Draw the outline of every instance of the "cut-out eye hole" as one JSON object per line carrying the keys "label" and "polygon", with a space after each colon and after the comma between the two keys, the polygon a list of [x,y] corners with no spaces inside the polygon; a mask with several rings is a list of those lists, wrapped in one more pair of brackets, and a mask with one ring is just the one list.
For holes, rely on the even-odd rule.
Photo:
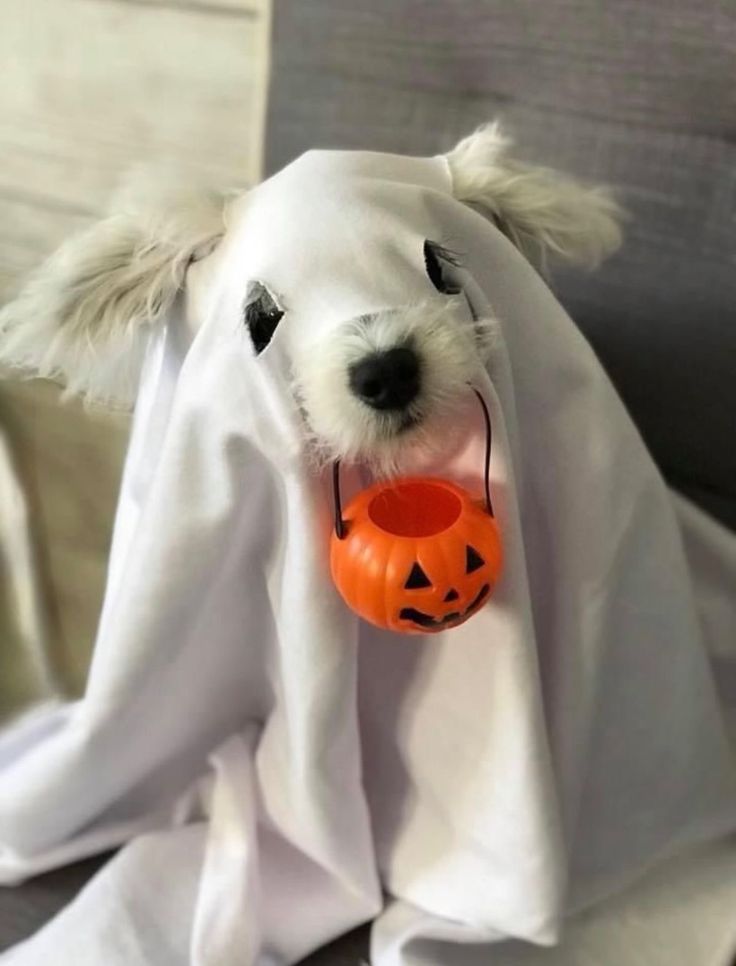
{"label": "cut-out eye hole", "polygon": [[410,573],[404,585],[405,589],[417,589],[431,587],[431,582],[418,563],[414,563]]}
{"label": "cut-out eye hole", "polygon": [[468,545],[466,548],[466,574],[470,574],[485,565],[485,561],[480,555],[472,546]]}
{"label": "cut-out eye hole", "polygon": [[243,321],[249,332],[256,354],[260,354],[269,344],[278,325],[285,312],[280,308],[275,299],[263,283],[259,282],[251,282],[248,286],[243,314]]}
{"label": "cut-out eye hole", "polygon": [[435,242],[426,239],[423,250],[425,265],[428,277],[434,286],[440,293],[451,295],[459,294],[460,288],[448,278],[447,265],[458,266],[459,262],[456,255]]}

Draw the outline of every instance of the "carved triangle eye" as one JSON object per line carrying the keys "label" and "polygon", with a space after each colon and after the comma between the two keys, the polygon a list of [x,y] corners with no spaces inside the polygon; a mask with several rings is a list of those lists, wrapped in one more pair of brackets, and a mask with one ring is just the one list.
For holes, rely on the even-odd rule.
{"label": "carved triangle eye", "polygon": [[471,546],[467,544],[466,549],[466,574],[469,574],[484,566],[485,562],[478,552]]}
{"label": "carved triangle eye", "polygon": [[405,589],[417,589],[431,587],[431,582],[418,563],[414,563],[410,573],[404,585]]}

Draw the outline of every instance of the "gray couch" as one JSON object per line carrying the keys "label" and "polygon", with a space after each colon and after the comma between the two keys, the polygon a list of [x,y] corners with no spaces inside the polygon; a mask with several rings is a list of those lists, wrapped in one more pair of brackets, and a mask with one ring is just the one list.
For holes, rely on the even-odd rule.
{"label": "gray couch", "polygon": [[[428,154],[447,147],[480,122],[501,115],[530,158],[617,186],[631,215],[625,248],[599,273],[589,277],[557,275],[555,283],[559,296],[598,351],[668,480],[736,529],[736,5],[715,0],[519,0],[508,4],[495,0],[274,0],[274,56],[267,139],[267,167],[271,172],[308,147],[359,147]],[[29,933],[72,896],[97,864],[90,862],[42,878],[0,899],[0,948]],[[310,964],[356,964],[365,951],[366,933],[363,929],[309,959]]]}

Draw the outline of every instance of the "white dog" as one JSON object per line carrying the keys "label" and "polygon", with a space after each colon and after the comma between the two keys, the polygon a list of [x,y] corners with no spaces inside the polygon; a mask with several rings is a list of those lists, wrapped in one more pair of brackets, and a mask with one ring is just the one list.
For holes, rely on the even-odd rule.
{"label": "white dog", "polygon": [[[113,214],[67,243],[45,264],[16,300],[0,313],[0,363],[63,381],[71,392],[105,403],[128,404],[134,395],[148,335],[166,314],[190,273],[207,282],[207,256],[226,234],[231,206],[249,202],[218,194],[184,192],[156,185],[124,192],[115,200]],[[479,318],[469,327],[460,318],[467,303],[452,274],[462,256],[447,250],[452,240],[426,239],[423,246],[424,268],[429,283],[427,300],[387,305],[384,310],[345,319],[319,310],[319,324],[311,319],[308,333],[299,333],[288,339],[295,386],[319,451],[328,458],[364,458],[385,469],[396,466],[399,453],[416,444],[427,444],[437,431],[437,421],[450,413],[482,362],[489,326]],[[454,196],[486,215],[530,258],[543,264],[548,251],[570,262],[594,266],[619,244],[618,207],[605,189],[587,187],[550,170],[517,162],[508,156],[510,142],[495,123],[462,140],[447,156]],[[242,313],[257,353],[267,345],[295,292],[274,292],[258,279],[242,278]],[[290,222],[287,210],[282,219],[294,260],[308,258],[313,219]],[[309,266],[310,287],[320,291],[321,277],[335,267],[316,264]],[[197,329],[200,295],[189,293],[189,326]]]}
{"label": "white dog", "polygon": [[[111,551],[108,586],[85,697],[71,706],[46,708],[6,740],[0,770],[0,882],[11,882],[126,839],[133,839],[57,921],[10,956],[15,963],[187,962],[294,963],[339,933],[377,916],[370,959],[375,964],[481,961],[483,944],[500,943],[488,961],[631,964],[642,949],[665,950],[674,966],[717,963],[734,947],[736,775],[723,721],[733,710],[715,690],[710,655],[731,666],[735,548],[728,534],[671,495],[594,353],[523,255],[542,262],[547,252],[592,265],[618,243],[617,209],[606,193],[508,159],[508,141],[492,126],[463,141],[445,157],[411,158],[365,152],[310,152],[242,197],[127,196],[112,216],[63,248],[3,313],[0,360],[64,379],[72,390],[94,399],[129,401],[145,359]],[[479,601],[473,519],[461,513],[438,534],[381,533],[378,566],[386,612],[435,632],[419,646],[361,619],[342,602],[327,565],[333,522],[329,467],[311,465],[312,442],[324,457],[361,458],[390,471],[415,444],[404,470],[436,475],[477,493],[485,464],[503,544],[503,569],[490,600],[456,628],[453,617]],[[444,427],[471,383],[488,407],[494,446],[477,407]],[[346,469],[345,492],[365,486],[363,465]]]}

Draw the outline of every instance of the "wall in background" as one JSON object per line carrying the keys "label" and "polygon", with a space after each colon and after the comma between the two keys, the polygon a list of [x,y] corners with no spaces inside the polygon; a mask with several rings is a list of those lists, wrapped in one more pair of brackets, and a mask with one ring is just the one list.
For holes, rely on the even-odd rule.
{"label": "wall in background", "polygon": [[214,184],[257,180],[260,171],[267,23],[266,0],[9,0],[0,10],[0,62],[4,65],[0,97],[0,301],[15,284],[18,276],[33,266],[62,239],[91,220],[101,210],[122,173],[138,162],[173,161],[213,180]]}

